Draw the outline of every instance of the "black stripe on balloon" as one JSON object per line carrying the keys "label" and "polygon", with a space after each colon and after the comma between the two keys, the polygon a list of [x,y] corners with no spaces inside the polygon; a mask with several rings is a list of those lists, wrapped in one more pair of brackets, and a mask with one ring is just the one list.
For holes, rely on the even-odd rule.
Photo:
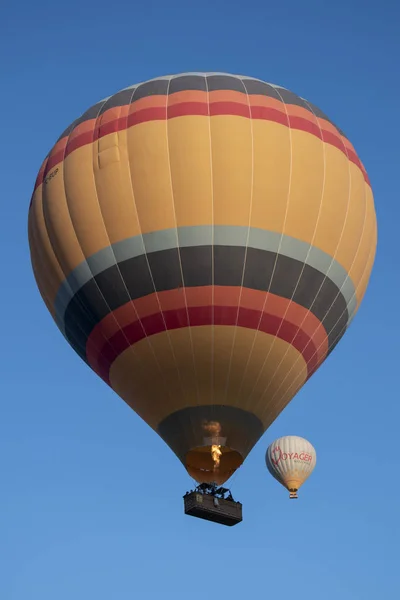
{"label": "black stripe on balloon", "polygon": [[172,94],[176,92],[195,90],[200,91],[235,91],[250,95],[261,95],[274,98],[288,105],[294,105],[302,107],[312,114],[329,122],[343,135],[343,133],[320,109],[289,90],[271,85],[262,81],[246,77],[241,78],[225,74],[197,75],[183,75],[167,79],[157,79],[143,83],[128,89],[122,90],[107,99],[95,104],[69,126],[58,139],[62,139],[80,124],[97,116],[110,108],[120,107],[129,104],[146,97]]}
{"label": "black stripe on balloon", "polygon": [[[88,338],[96,325],[107,315],[130,301],[154,293],[184,287],[207,286],[212,285],[212,246],[197,246],[180,248],[183,277],[182,281],[178,250],[174,248],[155,252],[128,259],[106,269],[87,282],[70,301],[65,312],[64,322],[66,335],[72,346],[85,347]],[[271,293],[289,299],[309,310],[321,321],[328,334],[329,348],[335,344],[349,321],[346,301],[335,283],[316,269],[295,259],[279,255],[275,266],[276,253],[248,247],[243,285],[247,288]],[[214,246],[214,284],[220,286],[241,286],[245,253],[245,247],[223,246]]]}

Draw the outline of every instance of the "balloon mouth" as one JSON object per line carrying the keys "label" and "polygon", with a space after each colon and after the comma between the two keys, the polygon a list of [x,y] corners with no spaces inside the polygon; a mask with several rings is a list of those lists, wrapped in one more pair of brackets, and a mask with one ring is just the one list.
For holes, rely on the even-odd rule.
{"label": "balloon mouth", "polygon": [[302,484],[302,482],[297,479],[291,480],[286,480],[288,479],[284,480],[284,485],[289,492],[294,493],[298,492],[298,491]]}
{"label": "balloon mouth", "polygon": [[186,454],[185,465],[189,475],[199,483],[210,483],[214,482],[220,485],[224,484],[235,472],[241,465],[244,460],[240,453],[226,446],[219,446],[221,453],[219,457],[219,465],[217,466],[212,455],[212,446],[208,445],[195,448],[191,450]]}

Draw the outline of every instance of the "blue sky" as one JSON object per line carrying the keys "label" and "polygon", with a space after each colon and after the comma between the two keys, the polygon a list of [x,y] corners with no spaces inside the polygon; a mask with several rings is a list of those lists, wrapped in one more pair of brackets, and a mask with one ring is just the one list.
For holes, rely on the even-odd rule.
{"label": "blue sky", "polygon": [[[398,178],[399,165],[397,105],[400,91],[398,72],[400,10],[395,2],[350,0],[273,3],[256,1],[238,2],[101,2],[71,0],[67,3],[21,1],[2,5],[0,27],[2,143],[0,149],[2,188],[1,255],[2,259],[0,394],[0,591],[1,600],[134,599],[198,599],[224,593],[231,600],[296,595],[298,600],[369,600],[396,596],[399,586],[399,480],[398,322],[393,317],[400,288],[398,269]],[[375,196],[379,230],[378,253],[368,293],[354,323],[333,354],[258,443],[233,482],[233,492],[244,504],[244,523],[231,529],[183,516],[182,496],[191,482],[178,460],[159,438],[81,362],[56,329],[37,292],[30,267],[26,226],[31,190],[43,158],[64,128],[90,105],[124,87],[155,76],[194,70],[225,71],[253,76],[285,86],[314,103],[346,132],[369,172]],[[318,465],[296,503],[289,502],[286,492],[267,474],[263,456],[269,442],[281,434],[305,435],[318,450]]]}

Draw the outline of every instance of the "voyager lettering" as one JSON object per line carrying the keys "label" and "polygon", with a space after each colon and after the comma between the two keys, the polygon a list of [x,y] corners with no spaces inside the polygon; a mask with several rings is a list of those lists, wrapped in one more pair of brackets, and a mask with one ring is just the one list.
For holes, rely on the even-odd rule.
{"label": "voyager lettering", "polygon": [[290,459],[296,461],[308,462],[311,463],[312,461],[312,455],[305,452],[299,452],[301,453],[293,452],[289,453],[283,452],[279,446],[277,446],[272,450],[271,461],[276,466],[281,460],[285,460]]}

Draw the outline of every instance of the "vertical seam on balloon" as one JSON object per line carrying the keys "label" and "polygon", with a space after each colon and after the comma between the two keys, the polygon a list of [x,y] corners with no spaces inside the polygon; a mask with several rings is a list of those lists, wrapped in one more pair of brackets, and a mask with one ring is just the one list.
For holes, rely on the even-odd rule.
{"label": "vertical seam on balloon", "polygon": [[[357,296],[357,291],[359,287],[365,273],[368,267],[369,259],[371,255],[371,249],[365,263],[363,273],[355,289],[353,294],[352,299]],[[332,346],[334,347],[337,341],[339,341],[349,326],[348,322],[340,331],[335,338]],[[331,329],[332,332],[340,321],[342,317],[346,312],[346,308],[341,314]],[[363,227],[363,231],[356,254],[354,258],[353,265],[358,253],[358,251],[361,245],[361,241],[364,236],[365,230]],[[325,359],[326,357],[322,360],[320,360],[316,368],[312,371],[315,372]],[[291,389],[299,377],[299,374],[294,381],[288,389],[286,393]],[[318,354],[318,347],[311,358],[310,356],[309,363],[314,356]],[[298,358],[290,370],[287,375],[288,376],[293,368],[300,357]],[[285,395],[284,393],[281,397],[281,400]],[[274,393],[276,394],[280,388]],[[307,379],[311,376],[309,375]],[[365,218],[364,224],[366,220]]]}
{"label": "vertical seam on balloon", "polygon": [[[70,137],[73,131],[73,128],[68,136],[64,150],[62,177],[67,210],[75,238],[80,248],[86,264],[100,295],[103,299],[105,304],[110,312],[112,312],[99,287],[88,262],[77,234],[74,225],[69,208],[67,189],[65,179],[65,158]],[[93,317],[85,304],[78,298],[78,302],[83,310],[89,317],[91,321],[94,321]],[[107,345],[115,351],[111,341],[107,339],[102,330],[100,329],[101,334]],[[93,145],[97,119],[104,104],[99,107],[99,111],[97,115],[93,132],[93,138],[92,147]],[[113,318],[121,331],[121,328],[113,313]],[[99,350],[99,357],[101,354],[101,350],[96,344],[96,349]],[[75,322],[83,332],[77,320]],[[84,349],[86,357],[86,346]],[[65,277],[67,276],[63,270]],[[110,382],[109,385],[112,387]],[[126,340],[125,333],[124,336]],[[96,194],[97,196],[97,189]]]}
{"label": "vertical seam on balloon", "polygon": [[[368,258],[368,264],[372,256],[371,267],[371,272],[373,267],[376,252],[377,248],[377,233],[378,235],[377,224],[375,214],[375,209],[374,202],[372,197],[371,207],[373,223],[372,224],[372,236],[374,240],[373,253],[369,253]],[[367,283],[363,294],[358,297],[356,305],[351,313],[347,326],[347,329],[356,315],[360,307],[363,298],[366,292],[367,288]],[[365,182],[365,189],[367,190],[369,186]],[[364,277],[364,272],[359,281],[362,281]],[[360,290],[363,289],[361,285]]]}
{"label": "vertical seam on balloon", "polygon": [[[37,200],[35,197],[35,205],[31,204],[33,210],[29,211],[27,227],[28,243],[30,250],[30,260],[32,268],[35,270],[35,264],[42,262],[40,249],[36,234],[36,220],[34,211],[36,208]],[[46,288],[47,286],[49,279],[45,277],[46,273],[45,269],[43,275],[36,269],[38,277],[34,276],[40,292],[42,295],[41,284],[40,286],[41,280]],[[49,300],[49,312],[57,314],[55,303]],[[40,194],[42,195],[42,190],[40,190]],[[58,288],[59,284],[55,287]],[[47,295],[46,293],[46,297],[49,298]]]}
{"label": "vertical seam on balloon", "polygon": [[[55,251],[47,225],[46,218],[44,203],[44,190],[43,185],[40,192],[40,200],[35,199],[35,204],[38,204],[38,209],[40,206],[40,210],[43,217],[43,222],[46,235],[52,252],[61,272],[64,276],[65,280],[65,274],[62,268]],[[34,211],[33,213],[33,217],[31,226],[32,230],[32,235],[34,236],[36,249],[39,255],[46,256],[46,252],[43,243],[39,241],[41,236],[39,228],[37,224],[37,220]],[[57,306],[55,301],[53,303],[54,311],[57,316]],[[70,293],[71,299],[73,295],[72,289],[66,281]],[[65,332],[65,324],[63,320],[61,323],[63,326]],[[62,283],[58,285],[58,289],[62,284]],[[42,247],[43,251],[40,250]]]}
{"label": "vertical seam on balloon", "polygon": [[[240,288],[236,318],[234,329],[233,339],[228,370],[226,386],[224,400],[226,400],[229,384],[230,375],[232,366],[232,361],[235,347],[240,310],[246,267],[248,248],[250,236],[253,204],[254,184],[254,133],[250,98],[245,83],[241,77],[236,78],[240,81],[243,86],[246,96],[249,112],[249,119],[251,139],[251,145],[252,149],[251,154],[251,170],[250,193],[249,213],[246,239]],[[233,406],[236,406],[239,398],[237,395]]]}
{"label": "vertical seam on balloon", "polygon": [[[288,442],[287,438],[281,438],[281,442],[283,446],[283,451],[287,456],[289,448],[288,447]],[[283,463],[284,465],[284,472],[283,470],[285,477],[287,474],[287,470],[288,472],[287,465],[287,460]],[[278,472],[279,474],[279,471]]]}
{"label": "vertical seam on balloon", "polygon": [[[103,219],[104,226],[109,242],[109,246],[113,254],[116,266],[118,270],[120,277],[129,299],[129,301],[133,308],[145,336],[146,341],[148,344],[161,375],[165,381],[163,374],[151,341],[143,325],[143,323],[138,313],[134,302],[127,287],[119,267],[105,224]],[[136,355],[140,363],[142,363],[142,359],[135,349],[135,344],[130,344],[129,340],[126,335],[124,329],[119,324],[116,317],[113,315],[116,322],[128,345],[128,349]],[[158,301],[158,294],[154,284],[154,282],[149,263],[148,262],[146,248],[144,244],[143,236],[142,235],[143,248],[146,259],[156,295]],[[162,314],[160,303],[158,302],[160,310],[163,320],[165,329],[167,332],[167,328],[163,312]],[[100,213],[102,214],[101,208],[98,196],[97,194],[96,179],[95,180],[96,194],[99,205]],[[132,176],[130,168],[129,155],[128,157],[128,162],[130,177],[132,182]],[[137,87],[133,91],[130,104],[131,104]],[[132,194],[134,197],[133,190],[133,185],[132,188]],[[120,107],[120,113],[123,111]],[[127,122],[128,120],[128,114],[127,116]]]}
{"label": "vertical seam on balloon", "polygon": [[[44,248],[42,243],[38,241],[38,236],[36,219],[34,213],[30,213],[30,231],[29,236],[31,239],[32,246],[37,254],[39,259],[42,258],[45,253]],[[58,316],[55,304],[51,302],[49,298],[39,285],[38,286],[39,292],[45,301],[54,308],[54,316],[51,315],[63,337],[68,341],[65,331],[58,325],[57,318]],[[31,259],[31,263],[33,272],[38,285],[40,279],[45,282],[46,278],[36,269],[32,256]],[[59,264],[57,258],[54,254],[54,251],[47,230],[45,220],[44,225],[46,229],[46,233],[48,238],[51,251],[55,257],[56,262]],[[78,348],[82,348],[81,344],[77,342],[77,340],[73,334],[72,338]],[[42,215],[43,213],[43,198],[41,203],[42,207]],[[61,274],[63,272],[60,266]]]}
{"label": "vertical seam on balloon", "polygon": [[[58,325],[55,316],[52,315],[50,310],[49,307],[51,306],[51,302],[47,294],[38,286],[38,290],[50,314],[50,315],[57,327],[57,328],[69,344],[68,339],[66,335],[63,331]],[[39,274],[35,266],[32,263],[32,270],[35,278],[37,281],[38,274]],[[75,342],[76,342],[76,339],[72,336]],[[77,344],[75,344],[79,347],[81,345]]]}
{"label": "vertical seam on balloon", "polygon": [[[182,291],[183,294],[188,325],[187,326],[192,353],[192,359],[194,371],[196,388],[196,396],[195,398],[196,406],[200,406],[199,397],[199,390],[195,357],[188,305],[180,251],[179,240],[178,226],[175,205],[172,172],[169,148],[169,133],[168,129],[169,125],[168,113],[169,99],[169,93],[171,82],[174,77],[172,75],[168,80],[165,110],[166,110],[165,119],[166,143],[166,147],[169,171],[170,187],[173,213],[175,224],[177,251],[182,284],[183,284]],[[185,392],[181,376],[178,360],[175,358],[178,374],[182,389],[182,397],[185,401]],[[196,440],[196,434],[193,421],[190,417],[190,420],[194,438]],[[187,443],[186,431],[182,420],[182,429]],[[171,350],[173,345],[171,340]]]}
{"label": "vertical seam on balloon", "polygon": [[[59,316],[56,308],[54,304],[55,317],[54,320],[58,328],[64,337],[68,342],[71,346],[74,351],[79,355],[78,349],[83,352],[84,357],[86,357],[85,349],[82,345],[77,339],[74,333],[67,336],[65,329],[65,327],[61,328],[57,321],[57,317]],[[44,248],[41,242],[39,244],[37,241],[37,234],[33,233],[35,241],[36,250],[40,256],[46,255]],[[62,273],[64,273],[56,255],[46,228],[46,231],[49,241],[50,248],[60,269]],[[84,333],[79,323],[74,320],[75,324],[82,333]],[[32,266],[34,273],[38,271]],[[41,294],[45,295],[43,291],[39,288]],[[31,227],[36,227],[35,222]],[[43,251],[39,250],[39,248],[43,248]],[[44,222],[45,228],[47,224]],[[72,290],[70,290],[71,294],[72,296]],[[85,358],[82,359],[86,362]],[[46,261],[42,261],[45,263]],[[71,342],[74,344],[73,346]]]}
{"label": "vertical seam on balloon", "polygon": [[[290,148],[290,158],[289,177],[287,197],[284,219],[283,218],[282,229],[273,267],[271,274],[270,280],[263,305],[260,314],[260,318],[256,330],[255,330],[253,342],[251,347],[242,379],[238,392],[238,396],[242,389],[245,379],[252,354],[253,354],[256,341],[257,334],[259,331],[264,313],[267,306],[273,279],[275,274],[276,268],[280,255],[280,251],[285,234],[285,230],[289,208],[291,192],[293,167],[293,157],[292,134],[289,115],[285,104],[282,97],[277,89],[269,85],[278,96],[279,96],[286,114]],[[249,399],[253,393],[262,374],[265,364],[263,363],[252,389],[248,397]]]}
{"label": "vertical seam on balloon", "polygon": [[[129,108],[126,116],[126,136],[127,148],[126,147],[127,154],[127,163],[134,210],[135,210],[137,222],[139,227],[139,236],[142,243],[143,251],[151,281],[153,286],[156,299],[163,322],[170,346],[171,344],[163,312],[162,311],[157,289],[156,288],[147,253],[141,226],[134,189],[134,184],[130,162],[128,147],[128,140],[129,130],[128,126],[129,114]],[[141,324],[151,351],[160,374],[164,382],[164,388],[169,398],[171,399],[170,393],[167,386],[165,377],[150,338],[147,334],[141,321]],[[133,90],[129,103],[129,107],[133,104],[135,92],[139,89],[141,84],[138,84]],[[135,305],[134,309],[137,315],[138,314]],[[133,344],[130,348],[134,346]]]}
{"label": "vertical seam on balloon", "polygon": [[[367,220],[367,213],[366,190],[364,185],[364,204],[365,208],[364,213],[364,218],[359,240],[352,262],[347,272],[346,277],[334,299],[321,322],[318,326],[316,332],[321,327],[337,299],[341,293],[343,288],[350,276],[349,274],[357,258],[365,232],[365,228]],[[350,301],[346,306],[345,310],[341,314],[340,318],[336,322],[329,332],[327,332],[328,337],[334,329],[343,315],[347,312],[353,298],[357,298],[356,292],[355,290]],[[349,182],[348,208],[350,204],[352,185],[351,170],[349,157],[347,156],[348,160]],[[286,380],[292,370],[299,359],[299,356],[285,377],[281,384],[277,389],[271,399],[271,402]],[[335,252],[336,254],[342,239],[345,224],[344,222],[342,229],[342,233]],[[348,321],[342,331],[345,332],[348,326]],[[280,404],[281,399],[285,397],[285,391],[278,402]],[[310,358],[307,363],[308,365],[312,359]],[[307,348],[310,342],[308,342],[305,348]],[[347,220],[348,211],[346,214],[346,222]],[[355,289],[358,289],[359,283]],[[338,336],[334,339],[337,340]],[[265,415],[265,409],[263,413]]]}
{"label": "vertical seam on balloon", "polygon": [[[317,123],[321,136],[321,142],[323,158],[323,166],[324,164],[322,183],[321,198],[318,212],[311,241],[310,241],[306,256],[305,256],[298,279],[286,308],[277,332],[266,356],[261,371],[263,369],[271,353],[280,330],[291,305],[303,275],[316,236],[320,219],[322,212],[324,193],[325,195],[326,171],[326,154],[325,145],[322,138],[322,132],[317,119],[314,113],[312,113]],[[296,330],[273,374],[269,379],[268,384],[259,398],[255,403],[254,410],[257,410],[265,396],[265,395],[270,388],[281,366],[288,355],[289,349],[299,332],[305,320],[310,313],[311,308],[315,302],[323,285],[322,283],[311,305],[307,310],[306,315],[299,326]],[[323,282],[326,280],[326,275],[323,280]]]}
{"label": "vertical seam on balloon", "polygon": [[[42,261],[45,254],[45,250],[41,241],[39,241],[40,237],[40,232],[38,232],[37,221],[34,210],[33,201],[28,216],[28,236],[29,244],[32,248],[31,253],[31,264],[35,279],[37,283],[39,292],[43,299],[57,327],[65,339],[68,341],[65,331],[65,327],[61,328],[62,322],[58,323],[58,313],[55,301],[51,302],[49,296],[41,289],[40,280],[45,284],[51,280],[51,275],[49,279],[35,267],[35,262],[33,258],[33,252],[37,254],[39,260]],[[39,193],[41,198],[40,203],[44,226],[51,251],[52,252],[62,274],[64,274],[62,270],[53,248],[47,228],[43,208],[43,185]],[[72,337],[77,347],[81,348],[81,344],[77,343],[75,336]],[[34,204],[38,205],[37,194],[34,200]],[[54,310],[54,316],[51,314]]]}
{"label": "vertical seam on balloon", "polygon": [[[329,266],[324,276],[319,288],[313,301],[309,308],[308,313],[310,312],[325,282],[328,278],[329,271],[335,262],[336,255],[343,237],[348,217],[351,197],[351,175],[350,162],[345,143],[343,145],[348,162],[348,176],[349,186],[348,197],[345,216],[343,222],[341,232]],[[316,119],[321,135],[321,140],[323,145],[324,157],[324,169],[326,169],[326,156],[325,143],[323,137],[323,133],[318,120],[312,108],[307,101],[303,99],[303,101],[309,108],[309,109]],[[322,325],[329,313],[333,305],[336,301],[347,279],[347,276],[333,302],[327,311],[324,318],[320,321]],[[313,237],[311,243],[305,262],[306,264],[310,251],[311,247],[315,238],[318,223],[320,215],[319,213]],[[307,316],[307,315],[303,319],[298,328],[295,335],[291,341],[291,344],[300,330]],[[276,391],[277,392],[287,379],[288,373]],[[281,364],[288,352],[290,347],[288,347],[280,364]],[[269,387],[268,385],[263,393],[262,397],[264,396]],[[329,334],[327,331],[327,335],[329,339]],[[271,400],[275,397],[275,393]],[[304,269],[304,264],[303,266],[302,273]],[[282,397],[285,396],[283,392]],[[317,329],[321,326],[319,325]]]}
{"label": "vertical seam on balloon", "polygon": [[[50,245],[52,249],[55,258],[59,265],[61,271],[64,275],[65,279],[65,284],[69,290],[71,298],[70,303],[74,298],[74,293],[68,281],[67,274],[63,268],[52,241],[47,224],[45,205],[45,195],[42,187],[43,192],[42,197],[42,209],[45,226]],[[67,138],[63,153],[62,162],[63,167],[62,170],[62,179],[66,206],[68,214],[76,240],[86,261],[86,258],[76,234],[69,209],[67,192],[65,182],[65,166],[66,168],[65,160],[68,143],[74,130],[72,127],[67,137]],[[94,322],[93,316],[84,303],[80,299],[77,295],[76,300],[83,312],[88,317],[89,321]],[[77,319],[73,318],[74,323],[83,334],[85,332]],[[85,357],[84,361],[88,364],[86,352],[86,348],[84,346],[83,351]],[[112,347],[111,343],[103,335],[104,339],[109,346]],[[64,330],[66,324],[64,318],[63,320]],[[69,334],[67,339],[71,338]],[[99,351],[99,347],[95,348]]]}
{"label": "vertical seam on balloon", "polygon": [[[270,466],[272,470],[272,472],[270,471],[275,480],[279,481],[278,478],[278,472],[276,466],[271,462],[272,450],[272,446],[270,445],[268,449],[269,462],[269,466],[267,462],[267,467]],[[279,438],[275,440],[271,443],[275,446],[282,444],[282,440],[283,439]]]}
{"label": "vertical seam on balloon", "polygon": [[210,164],[211,192],[212,211],[211,236],[211,319],[211,400],[211,414],[214,415],[214,364],[215,342],[215,328],[214,324],[215,320],[215,269],[214,256],[215,216],[214,193],[213,157],[212,142],[211,114],[210,101],[210,95],[207,74],[204,75],[207,95],[208,128],[209,136]]}
{"label": "vertical seam on balloon", "polygon": [[[92,148],[92,164],[93,168],[92,170],[94,187],[99,211],[103,225],[105,234],[109,244],[109,248],[112,253],[114,260],[120,279],[128,297],[138,317],[137,312],[121,272],[107,229],[104,219],[97,188],[96,175],[94,170],[95,156],[95,141],[96,133],[101,116],[101,112],[99,111],[94,124]],[[134,352],[138,358],[140,364],[142,361],[141,356],[137,353],[135,347],[131,345],[123,327],[122,328],[114,311],[112,311],[100,289],[96,281],[96,284],[112,317],[124,338],[127,344],[127,349]],[[148,338],[146,332],[140,319],[138,319],[147,340]],[[90,266],[87,262],[90,271],[91,271],[93,279],[95,280],[94,275]],[[120,113],[123,111],[120,107]]]}
{"label": "vertical seam on balloon", "polygon": [[[57,313],[52,302],[40,284],[43,283],[43,287],[45,287],[49,280],[46,276],[46,272],[42,275],[36,266],[38,262],[42,262],[42,253],[39,248],[43,245],[38,243],[35,229],[36,229],[33,218],[28,227],[28,241],[30,249],[30,258],[31,266],[37,285],[39,293],[43,298],[51,316],[57,325]],[[58,327],[65,338],[65,334],[60,327]],[[33,257],[34,255],[38,258],[37,259]]]}
{"label": "vertical seam on balloon", "polygon": [[[370,250],[368,254],[368,259],[366,260],[363,272],[358,284],[355,289],[352,297],[356,297],[357,291],[359,287],[368,268],[369,262],[371,256],[374,252],[374,247],[371,246]],[[334,340],[333,345],[341,338],[348,328],[349,324],[345,325],[337,335]],[[300,372],[295,378],[285,393],[288,394],[292,388],[292,387],[296,385],[297,380],[302,376]],[[268,428],[274,422],[287,403],[280,409],[280,404],[277,404],[277,413],[274,419],[269,423]],[[311,361],[314,357],[318,355],[318,352],[322,346],[322,344],[318,346],[309,360]],[[343,311],[332,328],[332,331],[340,321],[341,318],[346,311]],[[316,371],[325,359],[318,363],[317,366],[314,370],[314,372]],[[289,374],[293,368],[300,358],[299,356],[288,373]],[[258,417],[263,421],[265,412]],[[307,379],[300,385],[299,390],[306,383]],[[285,396],[283,395],[281,399]],[[296,393],[299,391],[298,389]]]}
{"label": "vertical seam on balloon", "polygon": [[[39,284],[37,286],[40,294],[43,298],[47,308],[53,320],[56,322],[56,312],[53,316],[53,310],[52,304],[49,297],[42,288]],[[38,283],[38,279],[40,278],[39,273],[35,265],[36,261],[34,261],[31,254],[31,266],[35,280]],[[31,234],[29,237],[29,244],[32,249],[35,245],[34,236]],[[43,277],[42,282],[46,281]]]}
{"label": "vertical seam on balloon", "polygon": [[[181,257],[179,241],[178,225],[175,205],[173,181],[171,164],[169,146],[169,129],[168,131],[169,123],[168,115],[169,99],[169,93],[171,82],[174,76],[171,76],[168,82],[166,97],[166,143],[167,155],[169,170],[169,175],[171,195],[173,213],[175,225],[177,249],[180,272],[183,286],[182,291],[184,299],[186,313],[188,325],[187,330],[188,328],[190,342],[192,353],[192,357],[196,386],[196,405],[199,405],[199,391],[195,358],[191,326],[190,321],[184,276]],[[177,362],[178,369],[179,371],[179,366]],[[183,387],[182,385],[183,393],[184,391]]]}
{"label": "vertical seam on balloon", "polygon": [[[365,209],[363,230],[362,235],[360,239],[355,258],[350,268],[348,277],[350,278],[350,273],[353,267],[359,252],[363,238],[364,234],[370,230],[366,227],[368,219],[369,212],[371,211],[372,215],[374,214],[374,205],[369,206],[368,198],[367,193],[367,186],[364,180],[363,185],[365,204]],[[357,291],[359,288],[362,281],[365,270],[367,267],[371,254],[371,248],[365,263],[362,276],[359,279],[357,287],[355,294],[356,303],[354,308],[351,314],[349,312],[349,317],[346,329],[348,328],[356,313],[357,312],[361,302],[357,296]],[[372,234],[373,229],[368,233]],[[373,226],[373,222],[370,224]]]}

